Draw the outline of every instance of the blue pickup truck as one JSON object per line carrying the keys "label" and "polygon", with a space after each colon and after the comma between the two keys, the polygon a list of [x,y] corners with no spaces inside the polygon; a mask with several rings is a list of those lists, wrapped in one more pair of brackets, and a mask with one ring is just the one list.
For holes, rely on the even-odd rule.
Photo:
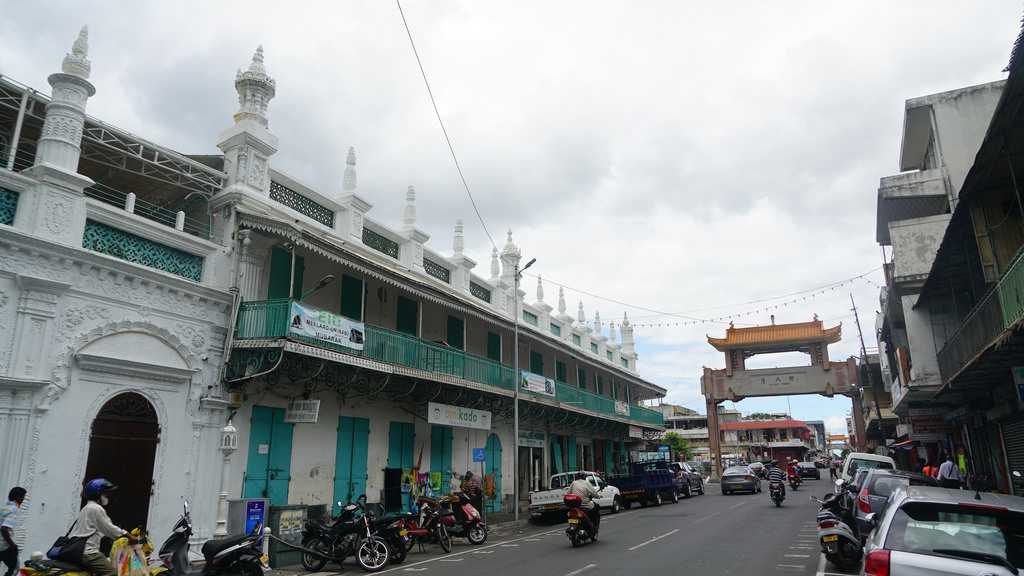
{"label": "blue pickup truck", "polygon": [[630,463],[630,475],[613,477],[609,479],[609,484],[618,488],[624,507],[628,509],[634,502],[642,506],[653,505],[660,505],[665,501],[676,503],[679,499],[679,493],[674,472],[670,469],[668,461],[647,461]]}

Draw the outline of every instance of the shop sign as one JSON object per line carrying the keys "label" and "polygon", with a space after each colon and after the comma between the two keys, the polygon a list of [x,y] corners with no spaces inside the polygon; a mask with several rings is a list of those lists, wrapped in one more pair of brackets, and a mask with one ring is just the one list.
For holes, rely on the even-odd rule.
{"label": "shop sign", "polygon": [[936,415],[923,415],[910,417],[911,431],[908,439],[927,442],[937,442],[943,440],[951,428],[944,419],[941,414]]}
{"label": "shop sign", "polygon": [[261,499],[259,500],[249,500],[245,502],[245,533],[248,534],[253,532],[257,526],[266,526],[266,501]]}
{"label": "shop sign", "polygon": [[554,380],[540,375],[525,371],[521,371],[521,390],[528,391],[554,397],[556,388]]}
{"label": "shop sign", "polygon": [[491,415],[490,411],[479,410],[444,404],[428,402],[428,422],[432,424],[487,430],[491,429]]}
{"label": "shop sign", "polygon": [[533,448],[543,448],[545,445],[545,436],[544,432],[521,430],[519,432],[519,446]]}
{"label": "shop sign", "polygon": [[614,409],[616,414],[626,416],[630,415],[629,405],[626,401],[616,400]]}
{"label": "shop sign", "polygon": [[643,438],[643,433],[641,428],[636,426],[629,426],[629,434],[628,434],[630,438]]}
{"label": "shop sign", "polygon": [[314,400],[293,400],[288,403],[284,417],[284,423],[317,423],[320,404],[320,399]]}
{"label": "shop sign", "polygon": [[290,311],[290,320],[288,334],[308,338],[357,350],[362,350],[364,346],[364,324],[312,307],[292,301]]}
{"label": "shop sign", "polygon": [[476,463],[481,463],[486,461],[486,455],[485,448],[473,448],[472,452],[473,462]]}

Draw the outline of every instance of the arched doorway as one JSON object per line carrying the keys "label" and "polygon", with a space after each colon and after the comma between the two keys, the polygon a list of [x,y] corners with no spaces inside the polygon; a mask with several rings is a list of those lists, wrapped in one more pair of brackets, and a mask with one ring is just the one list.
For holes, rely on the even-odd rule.
{"label": "arched doorway", "polygon": [[487,512],[500,512],[502,507],[502,495],[501,491],[502,479],[502,448],[500,438],[492,432],[488,437],[485,447],[485,488],[487,483],[493,482],[493,498],[488,498],[485,503]]}
{"label": "arched doorway", "polygon": [[153,484],[153,471],[160,429],[155,409],[147,399],[138,393],[129,392],[115,395],[103,405],[92,424],[89,451],[84,481],[99,477],[106,478],[119,487],[106,510],[115,524],[129,530],[136,527],[146,527]]}

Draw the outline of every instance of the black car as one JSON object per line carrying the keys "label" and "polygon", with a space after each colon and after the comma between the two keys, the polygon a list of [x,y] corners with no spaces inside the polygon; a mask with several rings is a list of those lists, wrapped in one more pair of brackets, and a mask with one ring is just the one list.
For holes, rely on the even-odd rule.
{"label": "black car", "polygon": [[803,478],[812,478],[820,481],[820,472],[813,462],[800,462],[797,464],[800,477]]}
{"label": "black car", "polygon": [[677,489],[679,493],[685,497],[689,497],[695,494],[704,494],[704,486],[703,479],[699,472],[694,469],[688,464],[684,462],[674,462],[669,465],[670,470],[675,474]]}
{"label": "black car", "polygon": [[756,493],[761,492],[761,481],[751,469],[749,466],[735,466],[727,468],[722,474],[721,485],[722,493],[727,495],[738,491],[744,491],[752,493]]}

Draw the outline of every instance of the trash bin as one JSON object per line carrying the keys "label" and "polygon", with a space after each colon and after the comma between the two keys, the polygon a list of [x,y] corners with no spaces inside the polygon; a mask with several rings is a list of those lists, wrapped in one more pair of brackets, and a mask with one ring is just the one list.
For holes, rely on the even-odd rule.
{"label": "trash bin", "polygon": [[308,505],[292,505],[288,506],[270,506],[268,525],[276,539],[271,539],[269,548],[270,566],[275,569],[287,566],[298,565],[301,561],[301,551],[283,544],[281,541],[297,546],[301,545],[303,527],[306,521]]}

